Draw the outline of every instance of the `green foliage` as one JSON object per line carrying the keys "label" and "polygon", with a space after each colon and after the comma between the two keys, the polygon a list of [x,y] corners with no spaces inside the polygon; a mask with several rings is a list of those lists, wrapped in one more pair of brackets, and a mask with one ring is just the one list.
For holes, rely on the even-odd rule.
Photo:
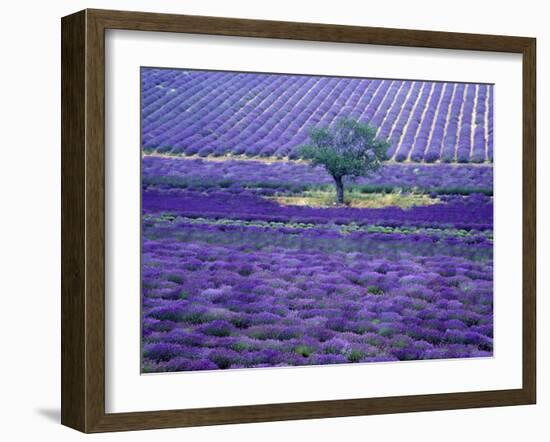
{"label": "green foliage", "polygon": [[390,337],[394,335],[395,334],[395,330],[390,326],[384,326],[379,329],[378,334],[384,337]]}
{"label": "green foliage", "polygon": [[369,294],[380,295],[384,294],[384,291],[378,287],[373,285],[370,285],[367,290]]}
{"label": "green foliage", "polygon": [[335,128],[314,128],[310,130],[311,143],[298,147],[298,154],[301,158],[309,160],[315,165],[321,165],[335,178],[341,178],[345,176],[367,176],[381,168],[382,162],[386,159],[387,151],[390,145],[387,141],[376,139],[376,129],[365,123],[361,123],[353,119],[343,118],[336,123]]}
{"label": "green foliage", "polygon": [[167,274],[165,277],[166,280],[179,284],[183,283],[183,278],[181,275],[175,274]]}
{"label": "green foliage", "polygon": [[295,350],[298,354],[304,357],[308,357],[309,356],[313,353],[313,349],[310,347],[306,345],[299,345]]}
{"label": "green foliage", "polygon": [[349,354],[347,357],[350,362],[359,362],[364,356],[364,354],[359,350],[353,349]]}
{"label": "green foliage", "polygon": [[344,186],[342,178],[347,177],[368,176],[382,168],[382,163],[387,157],[387,151],[390,146],[388,142],[376,139],[376,129],[365,123],[361,123],[353,119],[341,118],[333,128],[314,128],[310,130],[311,143],[297,148],[297,155],[304,159],[310,160],[313,166],[322,165],[333,178],[335,182],[337,195],[337,203],[344,204]]}
{"label": "green foliage", "polygon": [[231,347],[234,351],[241,352],[248,350],[250,346],[248,343],[244,342],[238,342],[232,345],[231,346]]}

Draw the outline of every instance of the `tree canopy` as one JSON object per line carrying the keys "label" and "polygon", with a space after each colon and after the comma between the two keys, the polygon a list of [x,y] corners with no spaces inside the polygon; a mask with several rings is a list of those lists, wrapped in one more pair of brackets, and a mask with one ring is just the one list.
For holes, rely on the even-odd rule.
{"label": "tree canopy", "polygon": [[342,178],[346,176],[352,177],[363,176],[368,176],[380,169],[386,157],[389,144],[386,140],[380,140],[376,138],[377,129],[367,124],[348,118],[341,118],[332,128],[312,128],[309,132],[311,143],[298,147],[298,156],[311,161],[312,165],[322,165],[333,178],[336,185],[338,203],[344,203],[343,194],[344,190]]}

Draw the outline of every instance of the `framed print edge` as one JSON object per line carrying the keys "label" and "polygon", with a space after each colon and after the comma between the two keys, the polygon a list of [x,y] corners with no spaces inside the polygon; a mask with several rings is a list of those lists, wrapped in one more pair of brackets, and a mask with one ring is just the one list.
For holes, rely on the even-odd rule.
{"label": "framed print edge", "polygon": [[[62,269],[61,336],[62,358],[62,424],[84,432],[97,432],[317,418],[529,404],[536,402],[536,106],[536,41],[531,38],[298,23],[99,10],[85,10],[62,19],[62,201]],[[318,41],[521,53],[523,70],[523,358],[523,385],[520,389],[287,403],[122,413],[105,413],[105,37],[105,29],[122,29]]]}
{"label": "framed print edge", "polygon": [[85,231],[85,213],[84,184],[85,163],[84,159],[85,147],[85,98],[83,94],[85,90],[85,11],[63,18],[61,56],[62,60],[61,83],[62,118],[61,135],[62,146],[61,161],[61,228],[62,234],[61,291],[61,350],[62,355],[61,366],[61,423],[86,432],[85,418],[86,414],[85,349]]}

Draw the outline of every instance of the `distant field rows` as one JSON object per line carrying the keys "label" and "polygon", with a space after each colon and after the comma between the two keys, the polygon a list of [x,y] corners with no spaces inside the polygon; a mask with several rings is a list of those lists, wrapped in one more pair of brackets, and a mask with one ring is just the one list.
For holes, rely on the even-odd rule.
{"label": "distant field rows", "polygon": [[[147,185],[161,185],[175,188],[202,189],[222,188],[239,192],[245,189],[258,191],[265,196],[301,192],[333,185],[332,177],[321,167],[311,167],[303,162],[285,161],[262,162],[250,159],[245,161],[227,158],[224,162],[207,159],[183,157],[169,157],[157,155],[145,155],[142,160],[142,184]],[[347,183],[348,187],[359,189],[364,193],[375,192],[390,192],[400,189],[404,191],[414,190],[425,193],[444,194],[459,194],[484,193],[492,196],[493,182],[493,169],[491,165],[417,164],[394,164],[387,164],[382,171],[367,178],[359,178]]]}
{"label": "distant field rows", "polygon": [[377,128],[379,137],[387,139],[392,143],[388,153],[392,160],[399,162],[491,163],[493,159],[493,85],[392,80],[325,77],[157,69],[143,68],[142,73],[142,145],[146,151],[180,153],[188,155],[215,156],[230,154],[265,157],[295,157],[295,147],[308,141],[308,129],[317,126],[330,126],[339,118],[344,116],[368,122]]}

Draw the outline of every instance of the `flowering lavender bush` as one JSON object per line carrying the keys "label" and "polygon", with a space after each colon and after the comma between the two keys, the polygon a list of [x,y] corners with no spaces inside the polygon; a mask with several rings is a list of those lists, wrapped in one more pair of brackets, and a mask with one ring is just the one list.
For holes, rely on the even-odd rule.
{"label": "flowering lavender bush", "polygon": [[142,68],[142,145],[148,151],[194,154],[202,156],[218,156],[230,153],[251,156],[296,157],[296,147],[307,141],[309,130],[314,127],[330,127],[344,116],[378,127],[378,137],[391,140],[390,157],[395,161],[432,162],[493,162],[493,85],[486,85],[395,80],[322,77],[314,76],[179,70]]}

